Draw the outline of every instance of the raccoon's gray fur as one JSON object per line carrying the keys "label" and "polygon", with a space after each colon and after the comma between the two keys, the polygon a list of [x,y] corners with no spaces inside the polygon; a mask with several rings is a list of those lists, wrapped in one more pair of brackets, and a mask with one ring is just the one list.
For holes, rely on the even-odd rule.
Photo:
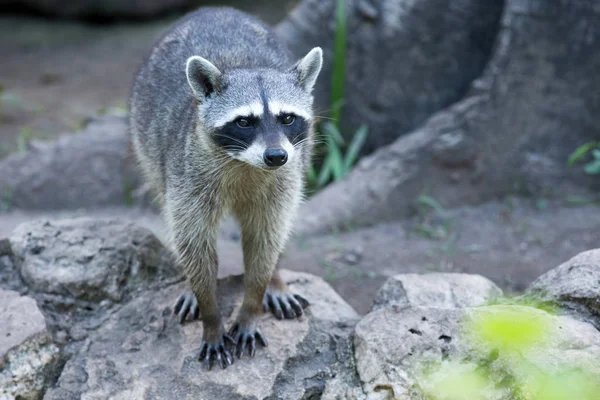
{"label": "raccoon's gray fur", "polygon": [[[200,358],[207,360],[210,368],[216,359],[224,368],[233,361],[224,340],[237,343],[237,356],[243,355],[245,347],[254,355],[256,339],[265,346],[266,341],[257,326],[257,318],[264,309],[270,309],[278,318],[299,316],[308,303],[303,297],[292,294],[281,280],[276,265],[291,230],[294,217],[302,197],[303,182],[312,149],[313,100],[311,92],[322,65],[322,50],[316,47],[294,64],[269,27],[258,19],[235,9],[220,7],[205,7],[184,17],[157,41],[135,77],[130,98],[130,127],[135,152],[143,172],[161,199],[164,217],[191,290],[176,301],[175,310],[182,322],[190,314],[203,317],[204,331]],[[216,239],[220,221],[229,211],[237,218],[241,226],[245,274],[245,297],[237,320],[228,336],[223,327],[216,297],[217,266]]]}

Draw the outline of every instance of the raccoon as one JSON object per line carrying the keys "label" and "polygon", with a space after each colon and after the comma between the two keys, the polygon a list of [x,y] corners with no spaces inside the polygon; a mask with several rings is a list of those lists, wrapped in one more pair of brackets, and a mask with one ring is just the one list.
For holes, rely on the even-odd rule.
{"label": "raccoon", "polygon": [[[135,154],[145,178],[155,191],[162,205],[162,213],[170,234],[172,246],[183,268],[190,290],[181,294],[175,303],[174,312],[182,323],[189,314],[203,320],[203,336],[199,357],[211,370],[215,362],[225,368],[233,363],[232,351],[240,358],[246,351],[254,357],[257,343],[267,347],[267,341],[257,325],[258,317],[265,311],[271,311],[277,319],[298,317],[309,304],[307,300],[289,290],[278,273],[279,259],[290,233],[296,212],[301,201],[305,174],[310,161],[314,136],[313,89],[322,66],[322,49],[316,46],[300,60],[293,60],[288,51],[278,40],[271,28],[256,17],[229,7],[203,7],[179,20],[157,41],[135,75],[131,91],[129,124]],[[239,221],[243,253],[245,294],[239,315],[229,331],[225,330],[217,303],[216,291],[218,263],[216,243],[220,222],[230,213]]]}

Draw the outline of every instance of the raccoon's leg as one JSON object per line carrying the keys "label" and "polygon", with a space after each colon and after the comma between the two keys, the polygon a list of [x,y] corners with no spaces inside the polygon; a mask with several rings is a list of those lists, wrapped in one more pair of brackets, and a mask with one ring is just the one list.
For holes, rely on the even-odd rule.
{"label": "raccoon's leg", "polygon": [[267,346],[267,341],[257,326],[259,317],[264,314],[263,305],[263,300],[285,242],[289,233],[290,225],[289,209],[285,209],[277,203],[277,199],[269,199],[274,201],[270,204],[263,203],[260,208],[255,206],[249,210],[239,210],[235,213],[240,223],[242,234],[242,243],[245,274],[244,273],[245,296],[237,319],[230,331],[237,344],[236,354],[239,358],[248,347],[249,356],[254,356],[257,340],[262,346]]}
{"label": "raccoon's leg", "polygon": [[[225,331],[217,301],[217,281],[218,261],[216,247],[216,229],[211,229],[219,224],[210,224],[201,220],[202,214],[189,207],[183,207],[170,203],[168,197],[165,212],[168,224],[171,228],[174,244],[178,252],[183,269],[191,291],[184,292],[177,301],[174,310],[183,319],[181,314],[185,309],[192,310],[195,316],[199,314],[203,322],[203,337],[198,360],[207,362],[209,371],[217,361],[223,369],[233,363],[233,358],[226,345],[227,340],[234,345],[233,340]],[[187,205],[195,203],[187,201]]]}
{"label": "raccoon's leg", "polygon": [[243,302],[237,318],[229,332],[237,344],[236,354],[239,359],[248,347],[248,353],[252,358],[255,354],[257,340],[263,347],[267,347],[267,341],[258,327],[258,318],[263,314],[262,301],[277,259],[277,251],[269,246],[269,234],[260,234],[248,226],[242,226],[242,244],[244,256],[244,265],[245,269],[244,278],[245,293]]}
{"label": "raccoon's leg", "polygon": [[292,293],[285,282],[281,278],[279,271],[279,263],[272,276],[263,300],[263,307],[264,311],[271,311],[277,319],[284,319],[282,318],[293,319],[303,315],[303,309],[307,308],[310,304],[305,298],[297,294]]}

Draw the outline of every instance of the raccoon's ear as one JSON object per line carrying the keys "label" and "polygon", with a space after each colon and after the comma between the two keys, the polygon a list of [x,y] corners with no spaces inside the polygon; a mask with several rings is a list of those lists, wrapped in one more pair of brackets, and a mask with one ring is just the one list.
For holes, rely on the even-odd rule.
{"label": "raccoon's ear", "polygon": [[218,68],[214,66],[211,62],[199,56],[193,56],[188,58],[186,65],[186,72],[187,80],[196,98],[201,102],[208,96],[219,88],[222,75]]}
{"label": "raccoon's ear", "polygon": [[316,82],[322,66],[323,54],[321,47],[315,47],[292,67],[292,72],[296,73],[298,85],[307,92],[311,92]]}

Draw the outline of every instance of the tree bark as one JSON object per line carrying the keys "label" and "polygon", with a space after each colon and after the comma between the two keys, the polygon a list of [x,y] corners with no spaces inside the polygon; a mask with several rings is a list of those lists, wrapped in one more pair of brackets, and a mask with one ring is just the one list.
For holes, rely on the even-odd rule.
{"label": "tree bark", "polygon": [[[419,126],[433,113],[448,106],[465,95],[470,83],[481,74],[490,56],[502,12],[503,0],[346,0],[347,29],[346,79],[343,116],[340,123],[347,138],[362,124],[367,124],[371,130],[362,154],[367,154]],[[278,34],[298,58],[316,45],[324,48],[324,67],[317,84],[315,95],[318,110],[323,114],[331,108],[330,91],[332,72],[335,25],[335,0],[304,0],[289,16],[275,28]]]}
{"label": "tree bark", "polygon": [[303,208],[300,233],[317,233],[336,227],[370,224],[380,221],[409,216],[416,197],[425,193],[435,198],[445,207],[476,203],[511,194],[560,197],[598,189],[600,178],[587,176],[578,168],[567,168],[568,155],[579,145],[600,137],[600,3],[592,0],[507,0],[502,20],[502,27],[496,42],[494,55],[481,78],[475,81],[464,99],[430,118],[422,127],[362,160],[346,179],[325,189],[313,197]]}

